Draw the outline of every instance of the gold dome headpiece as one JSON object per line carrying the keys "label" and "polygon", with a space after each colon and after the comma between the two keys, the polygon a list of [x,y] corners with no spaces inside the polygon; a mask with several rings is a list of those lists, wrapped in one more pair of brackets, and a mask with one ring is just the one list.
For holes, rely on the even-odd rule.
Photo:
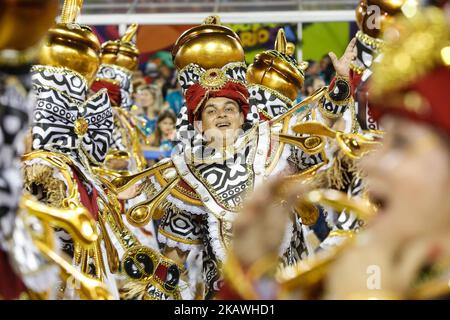
{"label": "gold dome headpiece", "polygon": [[40,64],[58,67],[64,67],[75,71],[85,77],[88,82],[93,82],[100,63],[99,55],[100,47],[99,40],[89,27],[77,24],[76,20],[79,15],[82,6],[83,0],[65,0],[60,21],[55,27],[50,29],[48,39],[41,49],[40,56]]}
{"label": "gold dome headpiece", "polygon": [[172,55],[175,66],[179,70],[192,63],[196,64],[205,69],[220,68],[229,63],[234,62],[245,62],[245,57],[243,48],[239,36],[229,28],[221,25],[219,17],[215,16],[209,16],[204,20],[203,24],[192,28],[186,31],[179,37],[174,46],[172,51]]}
{"label": "gold dome headpiece", "polygon": [[0,50],[6,49],[19,50],[24,50],[37,44],[45,34],[50,26],[54,23],[54,19],[57,13],[58,4],[58,0],[0,0]]}
{"label": "gold dome headpiece", "polygon": [[248,67],[247,74],[247,83],[252,84],[262,85],[278,92],[291,100],[296,100],[299,90],[302,88],[304,80],[304,71],[307,67],[307,63],[298,64],[295,59],[291,56],[294,52],[295,48],[287,42],[283,29],[279,29],[275,45],[275,50],[266,51],[256,55],[253,63]]}
{"label": "gold dome headpiece", "polygon": [[133,37],[137,34],[138,24],[133,23],[122,37],[123,38],[113,41],[108,41],[102,44],[101,51],[101,56],[100,56],[102,64],[110,64],[125,68],[130,71],[133,71],[137,68],[139,55],[140,53],[137,47],[132,41]]}

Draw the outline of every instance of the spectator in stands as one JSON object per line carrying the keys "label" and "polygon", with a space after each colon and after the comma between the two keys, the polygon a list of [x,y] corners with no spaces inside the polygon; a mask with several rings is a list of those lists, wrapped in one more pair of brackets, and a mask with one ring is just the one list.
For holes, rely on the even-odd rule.
{"label": "spectator in stands", "polygon": [[320,62],[321,75],[323,79],[327,85],[330,83],[333,78],[335,74],[335,72],[332,61],[328,54],[327,54],[322,57],[322,58]]}
{"label": "spectator in stands", "polygon": [[135,103],[140,109],[142,113],[140,117],[144,119],[143,123],[145,123],[141,129],[146,136],[150,136],[155,129],[156,125],[156,120],[159,114],[163,108],[163,103],[160,90],[158,87],[150,85],[142,85],[137,87],[135,97]]}
{"label": "spectator in stands", "polygon": [[150,138],[150,146],[159,150],[164,151],[168,150],[172,150],[175,140],[176,128],[175,130],[176,121],[176,117],[172,110],[165,110],[159,115],[154,132]]}
{"label": "spectator in stands", "polygon": [[178,115],[182,107],[184,100],[181,87],[178,81],[177,80],[175,87],[173,88],[169,88],[167,92],[166,98],[166,102],[171,110],[173,111],[175,115]]}
{"label": "spectator in stands", "polygon": [[318,75],[314,75],[316,76],[311,76],[305,79],[304,86],[305,90],[305,94],[306,96],[310,96],[313,92],[325,86],[326,85],[324,80]]}
{"label": "spectator in stands", "polygon": [[306,70],[305,71],[305,77],[312,76],[316,76],[320,75],[321,69],[321,67],[319,63],[315,60],[309,59],[311,60],[307,60],[308,64],[308,66]]}

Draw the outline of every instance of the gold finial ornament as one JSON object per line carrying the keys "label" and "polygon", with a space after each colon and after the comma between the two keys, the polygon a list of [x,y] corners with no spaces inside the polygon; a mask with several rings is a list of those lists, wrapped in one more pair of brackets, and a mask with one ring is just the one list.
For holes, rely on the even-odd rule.
{"label": "gold finial ornament", "polygon": [[284,29],[282,28],[281,27],[278,31],[275,43],[275,50],[281,53],[286,54],[287,42],[285,35]]}
{"label": "gold finial ornament", "polygon": [[137,32],[138,28],[138,24],[134,23],[127,30],[124,35],[120,39],[113,41],[108,41],[102,44],[101,53],[101,64],[110,64],[119,66],[133,72],[137,68],[139,55],[140,53],[137,47],[133,42],[133,38],[134,38]]}
{"label": "gold finial ornament", "polygon": [[57,67],[64,67],[75,71],[82,75],[90,83],[94,80],[100,61],[99,56],[100,44],[96,36],[89,27],[77,24],[76,20],[80,12],[83,0],[65,0],[62,12],[61,22],[49,30],[48,38],[41,49],[39,59],[41,64]]}
{"label": "gold finial ornament", "polygon": [[275,50],[266,51],[256,55],[253,63],[248,68],[246,77],[249,84],[255,84],[264,86],[273,90],[288,98],[292,101],[296,99],[299,91],[302,87],[304,82],[304,76],[303,65],[299,66],[295,60],[288,54],[289,45],[285,37],[284,29],[280,29],[278,32],[275,44]]}
{"label": "gold finial ornament", "polygon": [[385,30],[393,21],[395,16],[400,13],[409,14],[413,9],[413,8],[418,6],[418,0],[360,0],[360,1],[356,9],[356,21],[359,28],[364,34],[372,38],[381,38]]}
{"label": "gold finial ornament", "polygon": [[83,0],[75,0],[71,1],[65,1],[62,11],[61,18],[61,23],[66,24],[75,23],[76,20],[80,14],[81,9],[83,2]]}
{"label": "gold finial ornament", "polygon": [[15,50],[24,50],[30,47],[36,46],[46,33],[49,27],[54,24],[54,19],[57,14],[58,4],[58,0],[0,0],[0,50],[8,49]]}
{"label": "gold finial ornament", "polygon": [[216,16],[211,16],[206,18],[203,24],[192,28],[183,33],[178,39],[175,44],[172,51],[172,56],[176,67],[179,71],[189,64],[194,63],[205,69],[217,68],[221,68],[225,65],[232,62],[245,62],[245,57],[243,48],[239,36],[229,28],[220,24],[220,19]]}
{"label": "gold finial ornament", "polygon": [[131,42],[134,37],[136,34],[138,29],[138,25],[137,23],[133,23],[127,30],[123,36],[122,35],[121,41],[126,43]]}
{"label": "gold finial ornament", "polygon": [[209,25],[213,24],[215,25],[219,25],[221,24],[220,17],[216,15],[212,15],[207,17],[206,17],[203,22],[204,25]]}

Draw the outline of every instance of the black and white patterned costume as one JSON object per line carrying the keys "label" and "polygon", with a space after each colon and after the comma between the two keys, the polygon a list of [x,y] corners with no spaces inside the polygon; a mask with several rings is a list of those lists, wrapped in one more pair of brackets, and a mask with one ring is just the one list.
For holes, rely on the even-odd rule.
{"label": "black and white patterned costume", "polygon": [[357,42],[356,44],[357,48],[357,56],[356,60],[352,62],[351,67],[353,75],[353,80],[355,100],[355,107],[357,116],[361,129],[365,131],[370,130],[380,130],[379,124],[373,116],[369,107],[368,98],[368,90],[365,85],[368,81],[372,73],[371,68],[374,62],[380,54],[381,48],[382,40],[372,38],[365,34],[361,30],[356,34]]}
{"label": "black and white patterned costume", "polygon": [[[119,105],[113,106],[113,113],[114,125],[111,148],[109,152],[112,153],[116,151],[126,151],[130,156],[127,170],[132,174],[139,172],[145,168],[146,162],[138,140],[139,130],[131,119],[129,111],[133,103],[131,96],[133,91],[132,78],[132,72],[122,67],[112,64],[101,64],[97,76],[97,80],[113,80],[119,84],[121,96],[121,100]],[[144,227],[144,231],[140,228],[130,225],[124,217],[124,222],[127,226],[140,241],[144,245],[151,247],[159,250],[157,241],[155,228],[152,224]],[[126,201],[125,210],[139,202],[145,200],[144,195]]]}
{"label": "black and white patterned costume", "polygon": [[[272,174],[266,170],[266,162],[271,160],[270,154],[271,150],[270,146],[273,138],[268,122],[260,123],[257,105],[251,105],[244,126],[244,131],[235,141],[232,150],[213,150],[207,146],[201,134],[196,131],[188,119],[186,105],[182,108],[177,121],[177,134],[180,142],[172,154],[171,162],[183,180],[177,188],[185,196],[169,195],[164,205],[165,211],[159,229],[159,241],[169,247],[192,252],[201,251],[203,256],[203,281],[206,286],[205,298],[210,298],[221,288],[222,278],[220,270],[232,239],[232,226],[246,196]],[[285,262],[294,261],[296,256],[301,256],[305,249],[301,240],[301,230],[290,222],[286,227],[286,235],[280,250],[280,257],[285,257]],[[184,91],[197,82],[205,71],[197,65],[190,64],[179,73],[180,84]],[[241,63],[231,63],[221,68],[231,81],[245,83],[245,65]],[[151,181],[155,193],[163,187],[158,179],[152,176]],[[281,172],[288,161],[280,161],[279,165],[275,165],[273,172]]]}
{"label": "black and white patterned costume", "polygon": [[[33,86],[36,96],[36,105],[33,114],[32,144],[33,150],[59,151],[70,155],[75,159],[79,159],[79,153],[83,152],[94,164],[102,163],[112,142],[112,112],[106,89],[87,99],[88,86],[84,79],[74,72],[67,69],[42,66],[35,66],[32,71]],[[75,124],[78,119],[84,119],[87,123],[87,131],[81,138],[75,131]]]}
{"label": "black and white patterned costume", "polygon": [[[50,206],[63,207],[64,199],[75,197],[75,201],[82,205],[81,189],[83,189],[89,199],[93,199],[95,193],[106,199],[101,185],[96,179],[90,168],[91,165],[100,165],[104,160],[111,143],[113,125],[112,112],[109,98],[105,89],[88,98],[88,86],[84,77],[72,70],[61,67],[41,66],[33,66],[32,73],[32,82],[35,108],[33,112],[32,127],[32,148],[33,152],[27,155],[23,164],[23,170],[25,174],[25,188],[32,193],[36,193],[36,187],[41,188],[44,192],[40,201]],[[60,241],[61,249],[71,258],[74,254],[74,244],[69,234],[64,229],[55,229],[56,233]],[[103,281],[114,298],[118,298],[117,288],[108,266],[103,275]],[[66,298],[74,299],[79,297],[69,287],[65,292]],[[50,189],[50,185],[61,185],[64,187]],[[92,273],[93,265],[89,262],[89,272]],[[45,158],[57,159],[56,163]],[[47,172],[45,177],[38,172]],[[103,252],[106,265],[108,260]],[[51,198],[55,193],[57,197]]]}
{"label": "black and white patterned costume", "polygon": [[108,79],[113,80],[119,82],[120,89],[121,95],[121,107],[122,107],[128,110],[132,107],[132,99],[131,95],[133,91],[132,77],[132,73],[128,70],[124,68],[115,65],[105,64],[101,64],[97,73],[97,78],[102,79]]}
{"label": "black and white patterned costume", "polygon": [[[349,99],[350,93],[350,85],[347,80],[341,79],[337,79],[333,89],[315,105],[309,106],[305,111],[298,114],[296,118],[296,122],[303,122],[316,121],[325,124],[327,123],[323,112],[331,116],[332,118],[339,119],[344,122],[343,133],[358,133],[360,129],[356,116],[353,100]],[[312,226],[303,226],[303,231],[305,235],[316,239],[308,248],[309,255],[314,255],[317,250],[326,249],[339,244],[349,235],[345,232],[351,232],[359,230],[362,225],[362,221],[358,220],[354,214],[344,212],[337,212],[331,208],[327,208],[319,207],[319,218],[316,224]],[[316,165],[324,164],[318,171],[317,175],[326,175],[327,170],[331,170],[337,165],[335,161],[341,161],[337,155],[341,152],[339,148],[334,140],[327,138],[326,144],[323,152],[311,155],[298,148],[294,148],[288,159],[291,166],[295,167],[298,172],[302,172]],[[347,168],[341,167],[339,175],[343,176],[343,182],[338,186],[320,186],[324,188],[332,188],[346,193],[350,196],[356,196],[361,194],[362,190],[362,180],[356,173],[348,171],[352,168]]]}

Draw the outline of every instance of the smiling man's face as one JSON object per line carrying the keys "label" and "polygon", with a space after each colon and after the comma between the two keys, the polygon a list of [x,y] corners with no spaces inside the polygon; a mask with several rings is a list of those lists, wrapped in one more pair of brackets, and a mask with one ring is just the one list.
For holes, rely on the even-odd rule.
{"label": "smiling man's face", "polygon": [[[201,114],[201,131],[208,142],[215,144],[217,143],[224,144],[233,143],[239,134],[244,122],[244,117],[237,102],[231,99],[223,97],[219,97],[215,98],[211,98],[206,102]],[[200,129],[197,125],[198,131]]]}

